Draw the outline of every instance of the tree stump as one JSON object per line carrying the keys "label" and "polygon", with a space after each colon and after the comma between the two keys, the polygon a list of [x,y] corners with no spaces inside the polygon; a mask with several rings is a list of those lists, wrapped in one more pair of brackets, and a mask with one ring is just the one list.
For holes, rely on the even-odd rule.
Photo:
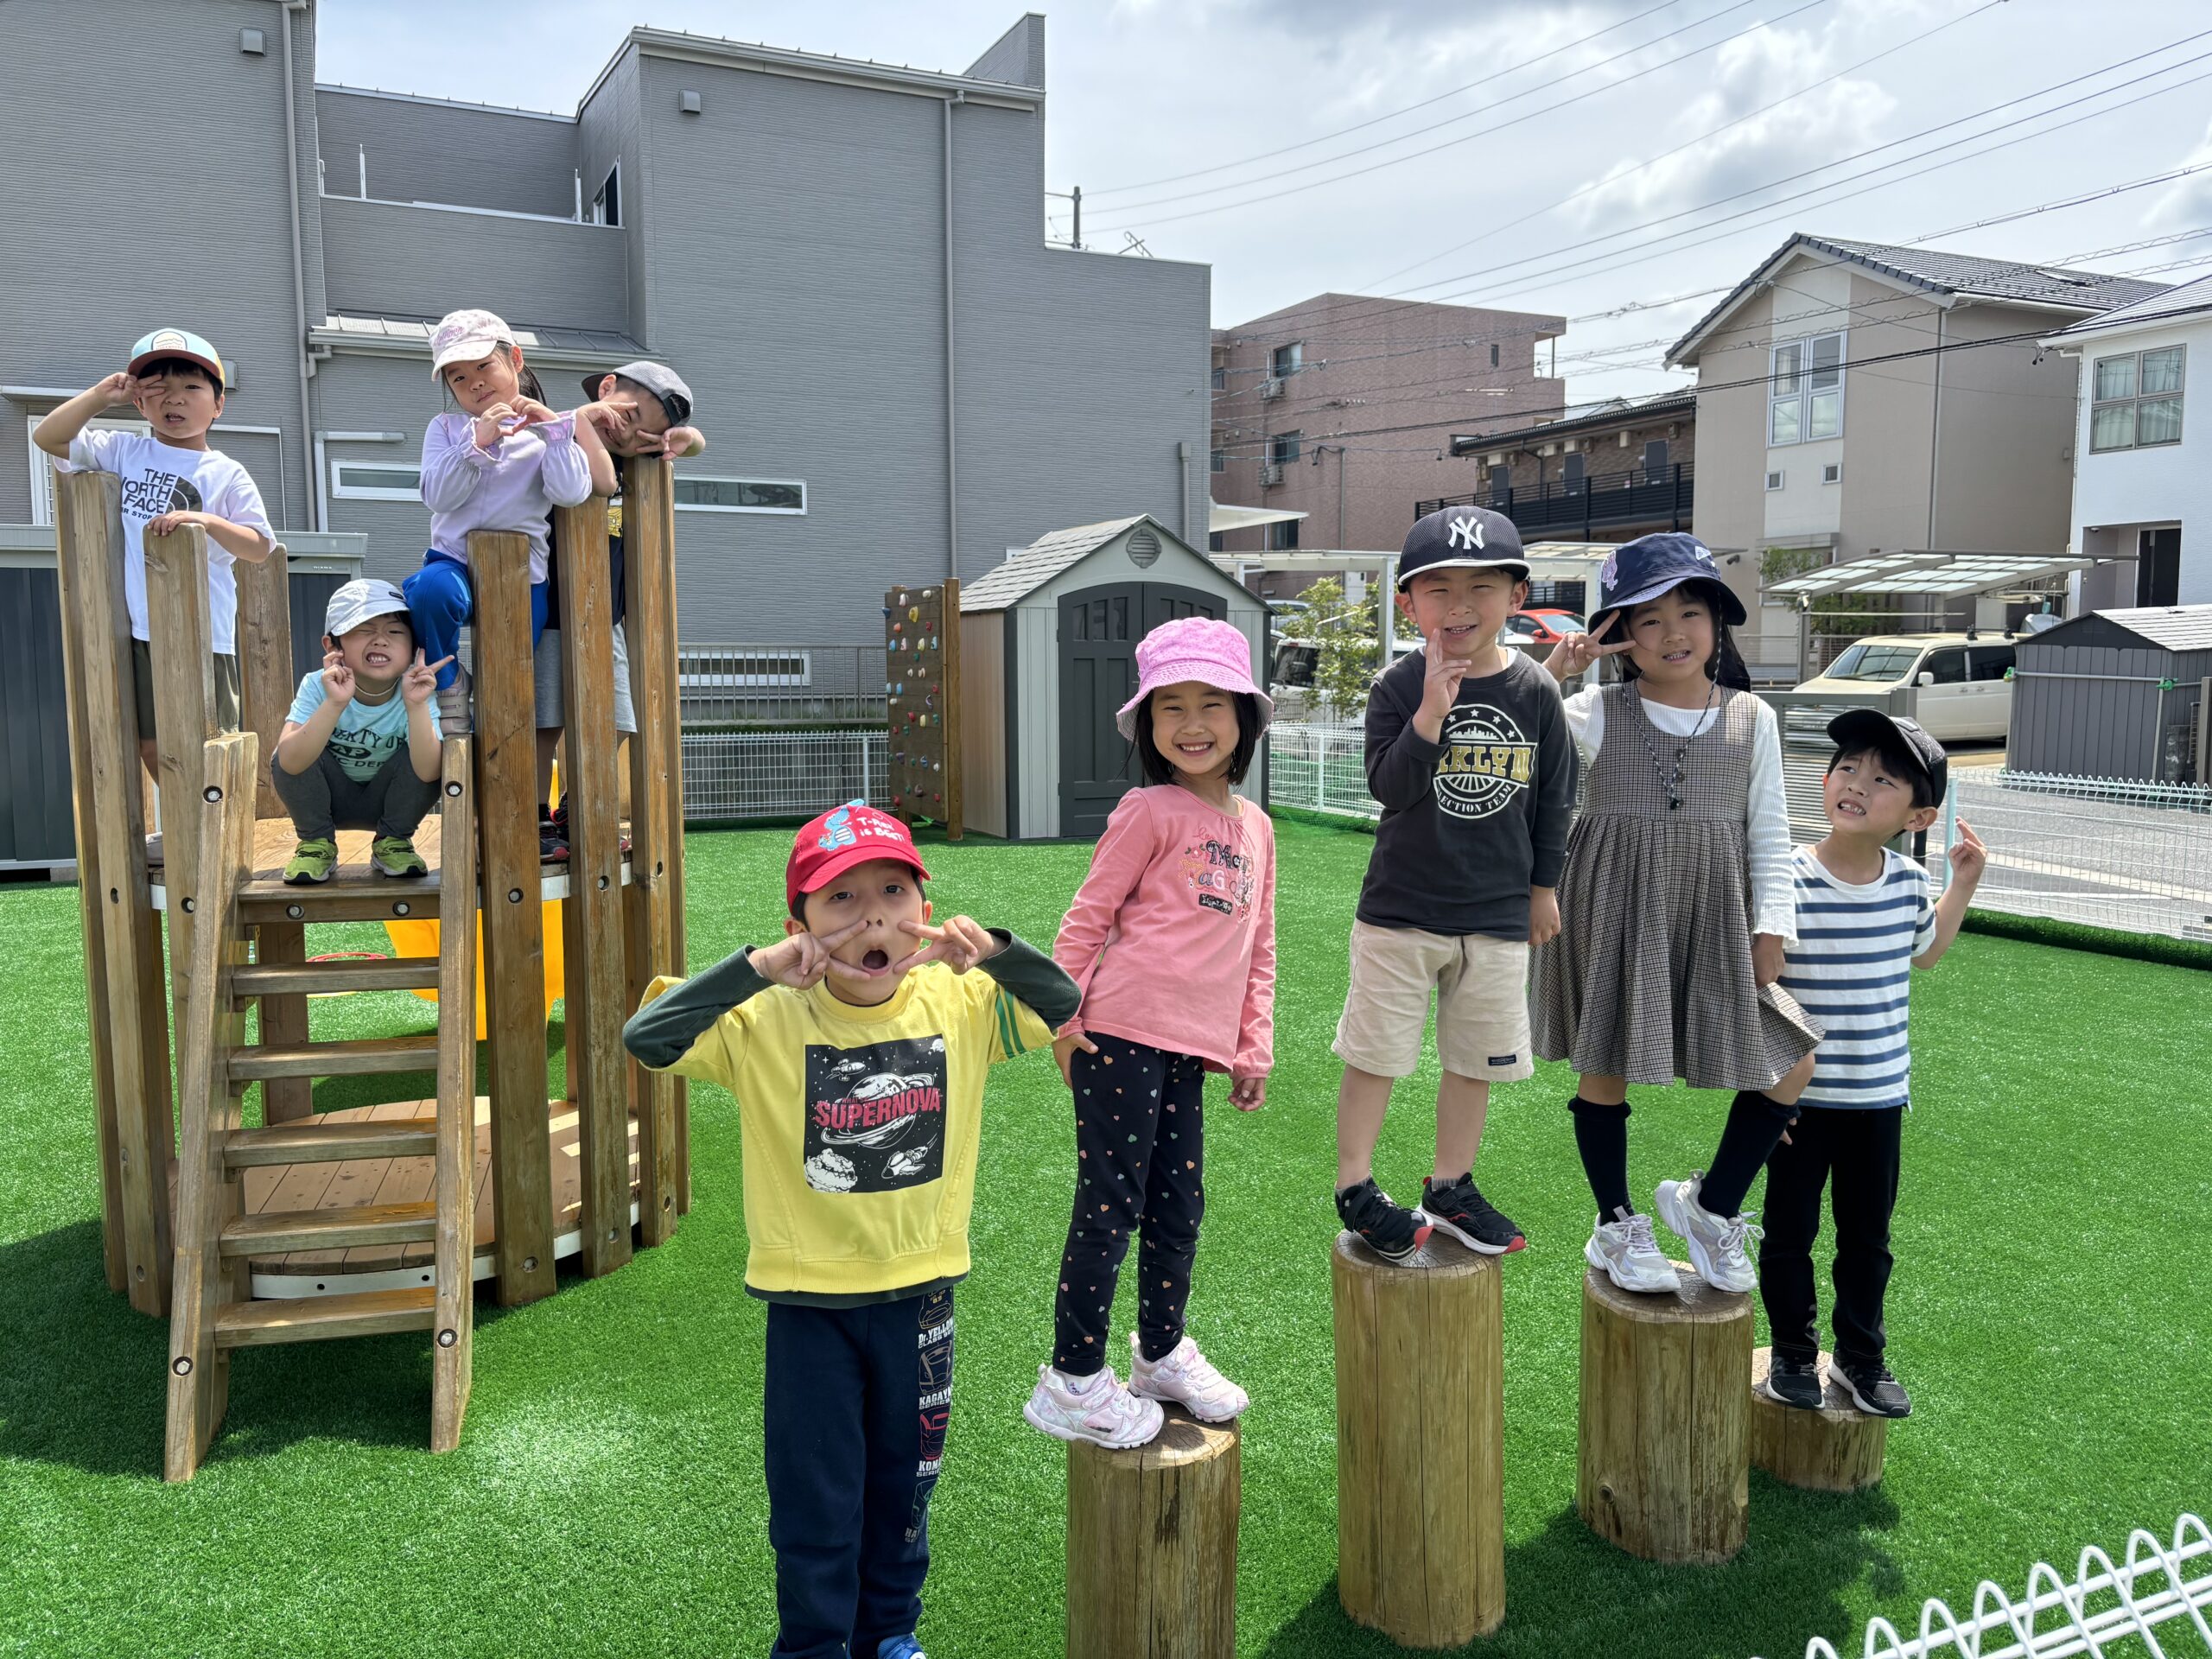
{"label": "tree stump", "polygon": [[1683,1287],[1677,1294],[1645,1294],[1620,1290],[1601,1270],[1588,1270],[1584,1281],[1579,1419],[1578,1512],[1592,1530],[1631,1554],[1662,1563],[1719,1564],[1731,1559],[1745,1542],[1748,1507],[1749,1419],[1753,1316],[1748,1296],[1716,1291],[1679,1262]]}
{"label": "tree stump", "polygon": [[1853,1491],[1879,1482],[1884,1472],[1887,1420],[1859,1412],[1834,1371],[1832,1357],[1823,1351],[1817,1360],[1825,1381],[1823,1404],[1817,1411],[1786,1407],[1760,1391],[1769,1372],[1770,1349],[1759,1348],[1751,1357],[1751,1461],[1786,1484],[1814,1491]]}
{"label": "tree stump", "polygon": [[1504,1617],[1502,1481],[1502,1298],[1498,1259],[1471,1252],[1448,1238],[1433,1237],[1411,1266],[1393,1265],[1345,1231],[1336,1240],[1332,1264],[1338,1445],[1339,1598],[1347,1616],[1408,1648],[1452,1648],[1496,1630]]}
{"label": "tree stump", "polygon": [[1217,1659],[1235,1652],[1235,1606],[1241,1486],[1240,1436],[1236,1426],[1204,1424],[1170,1407],[1161,1433],[1145,1446],[1116,1452],[1081,1441],[1069,1443],[1065,1649],[1070,1659]]}

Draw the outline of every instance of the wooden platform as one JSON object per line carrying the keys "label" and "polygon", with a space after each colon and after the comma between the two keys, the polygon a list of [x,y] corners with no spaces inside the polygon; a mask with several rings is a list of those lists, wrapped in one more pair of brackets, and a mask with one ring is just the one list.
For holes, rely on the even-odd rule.
{"label": "wooden platform", "polygon": [[[424,1202],[432,1198],[434,1159],[419,1156],[267,1166],[243,1171],[247,1214]],[[251,1260],[252,1294],[257,1298],[297,1298],[337,1290],[395,1289],[432,1283],[433,1244],[427,1242],[356,1247],[340,1251],[297,1251]],[[575,1255],[580,1249],[581,1167],[575,1109],[571,1103],[557,1100],[548,1103],[556,1259]],[[485,1281],[494,1274],[494,1210],[490,1154],[488,1099],[480,1096],[476,1103],[474,1278]],[[435,1116],[435,1099],[417,1099],[336,1111],[288,1126],[389,1122]],[[635,1217],[637,1145],[634,1116],[629,1126],[632,1221]]]}
{"label": "wooden platform", "polygon": [[[286,887],[281,874],[298,842],[295,829],[289,818],[264,818],[255,825],[254,880],[240,896],[248,915],[308,895],[315,907],[304,920],[381,919],[392,912],[392,905],[439,892],[440,819],[435,811],[422,821],[413,842],[431,872],[426,878],[395,879],[380,875],[369,864],[370,831],[338,831],[339,863],[329,882],[298,888]],[[567,898],[569,887],[566,866],[549,863],[541,878],[541,897],[548,901]],[[168,907],[163,867],[156,865],[149,871],[152,906],[159,911]],[[620,858],[621,884],[631,885],[631,860],[626,853]],[[631,828],[626,819],[620,824],[620,833],[627,836]]]}

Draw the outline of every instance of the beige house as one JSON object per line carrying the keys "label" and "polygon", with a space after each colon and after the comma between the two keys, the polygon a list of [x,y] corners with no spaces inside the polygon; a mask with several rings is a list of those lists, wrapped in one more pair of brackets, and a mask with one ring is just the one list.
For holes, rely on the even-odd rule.
{"label": "beige house", "polygon": [[1698,371],[1696,531],[1711,547],[1743,555],[1723,567],[1753,615],[1745,654],[1757,663],[1795,659],[1797,626],[1793,612],[1759,602],[1759,561],[1769,549],[1816,550],[1833,563],[1883,553],[1926,551],[2063,554],[2069,541],[2077,363],[2037,342],[2057,328],[2162,292],[2166,285],[2092,272],[1798,234],[1782,245],[1669,350],[1669,365]]}

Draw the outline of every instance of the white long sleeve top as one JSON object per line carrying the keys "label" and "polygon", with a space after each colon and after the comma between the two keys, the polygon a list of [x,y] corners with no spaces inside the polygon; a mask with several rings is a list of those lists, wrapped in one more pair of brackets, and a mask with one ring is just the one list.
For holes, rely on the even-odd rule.
{"label": "white long sleeve top", "polygon": [[[1771,706],[1754,699],[1756,735],[1751,758],[1746,823],[1746,849],[1750,869],[1753,932],[1773,934],[1795,943],[1796,936],[1792,848],[1783,778],[1779,727]],[[1605,719],[1600,688],[1592,686],[1564,699],[1566,719],[1586,764],[1594,760],[1603,743]],[[1642,706],[1653,725],[1670,735],[1688,739],[1707,729],[1718,716],[1719,708],[1681,709],[1648,700]]]}

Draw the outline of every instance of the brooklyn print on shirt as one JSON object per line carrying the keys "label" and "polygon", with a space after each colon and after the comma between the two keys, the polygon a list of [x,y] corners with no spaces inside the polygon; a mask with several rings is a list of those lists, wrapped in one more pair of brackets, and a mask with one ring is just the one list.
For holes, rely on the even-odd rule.
{"label": "brooklyn print on shirt", "polygon": [[1484,818],[1505,807],[1534,781],[1537,748],[1507,713],[1492,705],[1477,703],[1453,706],[1444,721],[1440,737],[1444,749],[1437,760],[1433,787],[1438,804],[1443,810],[1465,818]]}
{"label": "brooklyn print on shirt", "polygon": [[853,1049],[810,1044],[806,1050],[807,1087],[803,1173],[810,1186],[821,1192],[844,1193],[899,1190],[937,1180],[943,1175],[946,1076],[944,1039],[937,1037],[892,1040]]}

